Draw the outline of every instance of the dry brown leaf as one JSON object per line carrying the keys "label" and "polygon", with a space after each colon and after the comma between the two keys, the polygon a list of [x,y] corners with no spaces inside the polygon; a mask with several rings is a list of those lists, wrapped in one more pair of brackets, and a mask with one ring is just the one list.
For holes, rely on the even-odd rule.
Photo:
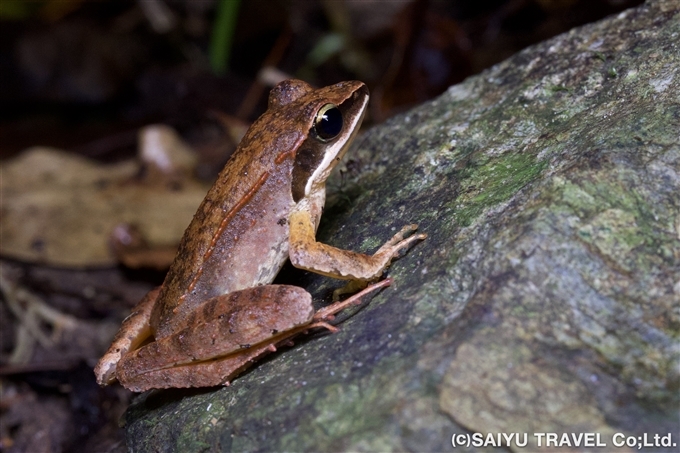
{"label": "dry brown leaf", "polygon": [[[174,171],[167,179],[157,178],[160,171],[152,162],[144,164],[137,160],[105,165],[56,149],[38,147],[27,150],[14,159],[3,164],[0,192],[1,226],[0,254],[19,260],[58,266],[84,267],[115,265],[117,260],[109,244],[112,232],[120,224],[132,225],[139,231],[149,246],[166,248],[176,245],[208,189],[207,185],[187,176],[185,172]],[[143,133],[160,134],[168,139],[151,141],[157,144],[170,143],[173,149],[165,153],[180,164],[171,168],[184,167],[187,162],[183,150],[177,159],[177,148],[185,147],[173,131],[163,125],[144,129]],[[142,173],[154,176],[142,180],[137,176]],[[159,161],[158,152],[154,152],[151,161]],[[149,149],[140,150],[140,155],[149,155]],[[139,140],[144,144],[150,140]],[[145,164],[146,171],[141,171]]]}

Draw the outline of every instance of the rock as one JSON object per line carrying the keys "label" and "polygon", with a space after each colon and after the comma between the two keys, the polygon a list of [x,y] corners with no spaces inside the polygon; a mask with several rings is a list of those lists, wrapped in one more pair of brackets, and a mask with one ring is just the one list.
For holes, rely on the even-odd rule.
{"label": "rock", "polygon": [[[149,393],[138,398],[126,416],[128,447],[133,451],[304,451],[450,451],[452,435],[480,433],[486,445],[465,450],[491,451],[496,444],[506,446],[499,433],[526,435],[529,450],[510,444],[512,451],[533,451],[541,438],[533,433],[574,433],[561,439],[561,451],[582,451],[586,441],[612,445],[628,436],[680,435],[678,415],[680,372],[680,18],[676,2],[653,2],[543,42],[448,90],[444,95],[369,131],[349,154],[361,174],[346,182],[321,225],[320,240],[352,250],[372,251],[404,224],[415,222],[429,237],[392,265],[389,274],[396,282],[343,321],[337,334],[317,333],[259,363],[226,388]],[[291,272],[323,305],[339,283],[320,276]],[[655,451],[676,451],[672,445]]]}

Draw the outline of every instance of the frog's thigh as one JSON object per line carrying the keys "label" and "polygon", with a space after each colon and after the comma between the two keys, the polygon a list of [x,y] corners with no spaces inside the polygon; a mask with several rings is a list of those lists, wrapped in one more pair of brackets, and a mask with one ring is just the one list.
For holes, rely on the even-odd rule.
{"label": "frog's thigh", "polygon": [[154,370],[130,376],[118,376],[123,386],[134,392],[143,392],[151,389],[199,387],[207,387],[227,384],[235,377],[249,367],[260,357],[274,350],[273,345],[276,341],[272,340],[266,344],[226,356],[220,359],[169,368]]}
{"label": "frog's thigh", "polygon": [[409,225],[405,227],[384,244],[375,254],[370,255],[339,249],[316,241],[314,225],[308,212],[302,210],[292,212],[289,219],[290,228],[289,253],[291,263],[296,267],[340,279],[369,281],[379,277],[399,251],[415,241],[424,239],[427,235],[421,234],[415,234],[405,239],[406,234],[415,231],[417,225]]}
{"label": "frog's thigh", "polygon": [[161,288],[159,287],[150,291],[135,307],[132,312],[123,322],[110,347],[104,355],[99,361],[94,371],[96,376],[97,382],[101,385],[109,384],[115,381],[116,366],[122,356],[126,354],[128,351],[136,348],[151,336],[151,331],[149,322],[152,310]]}
{"label": "frog's thigh", "polygon": [[268,285],[243,290],[210,299],[197,308],[189,317],[190,325],[167,337],[161,338],[125,355],[118,365],[117,377],[126,388],[153,388],[207,386],[220,384],[249,365],[251,361],[267,352],[282,333],[310,323],[314,314],[311,295],[301,288],[287,285]]}

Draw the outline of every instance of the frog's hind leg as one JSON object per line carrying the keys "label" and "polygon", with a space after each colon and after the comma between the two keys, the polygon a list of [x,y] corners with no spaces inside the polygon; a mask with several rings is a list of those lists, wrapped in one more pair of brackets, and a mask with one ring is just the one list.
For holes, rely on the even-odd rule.
{"label": "frog's hind leg", "polygon": [[261,357],[276,350],[273,342],[251,347],[240,352],[228,355],[219,359],[203,362],[147,371],[143,373],[127,375],[124,370],[119,377],[123,386],[128,389],[135,392],[142,392],[153,389],[201,387],[208,387],[220,385],[229,385],[229,381],[249,367]]}
{"label": "frog's hind leg", "polygon": [[107,351],[97,364],[94,370],[97,381],[99,385],[107,385],[113,383],[116,379],[117,365],[122,356],[128,352],[137,348],[152,336],[150,325],[151,312],[161,288],[159,287],[150,291],[135,307],[132,312],[123,322],[111,345]]}
{"label": "frog's hind leg", "polygon": [[338,329],[326,323],[335,314],[351,305],[360,303],[362,297],[391,283],[391,279],[385,279],[372,285],[344,301],[334,303],[314,313],[311,301],[311,295],[299,287],[283,285],[273,285],[251,288],[210,299],[199,307],[192,316],[194,321],[193,326],[133,350],[122,358],[118,366],[117,376],[123,386],[135,392],[140,392],[155,388],[203,387],[229,384],[232,379],[254,364],[261,357],[290,342],[292,338],[311,329],[322,327],[334,333]]}
{"label": "frog's hind leg", "polygon": [[300,326],[272,337],[268,340],[261,343],[217,359],[191,364],[180,365],[169,368],[157,369],[134,375],[127,376],[123,365],[120,378],[124,387],[135,392],[141,392],[152,389],[173,388],[206,387],[221,385],[229,385],[230,381],[242,373],[265,355],[277,351],[277,347],[288,344],[292,338],[313,328],[324,328],[335,333],[338,329],[322,321],[318,321],[308,325]]}
{"label": "frog's hind leg", "polygon": [[143,391],[154,388],[214,386],[225,383],[248,367],[260,356],[275,350],[278,343],[299,331],[308,328],[314,315],[311,295],[302,288],[288,285],[269,285],[245,289],[207,300],[187,316],[191,321],[186,327],[166,337],[160,338],[124,355],[118,364],[116,375],[123,386],[134,391]]}
{"label": "frog's hind leg", "polygon": [[357,305],[361,303],[361,299],[366,295],[374,291],[390,285],[394,281],[390,278],[386,278],[375,283],[369,285],[359,292],[348,298],[342,301],[338,301],[318,310],[314,315],[313,320],[317,322],[333,319],[334,315],[352,305]]}

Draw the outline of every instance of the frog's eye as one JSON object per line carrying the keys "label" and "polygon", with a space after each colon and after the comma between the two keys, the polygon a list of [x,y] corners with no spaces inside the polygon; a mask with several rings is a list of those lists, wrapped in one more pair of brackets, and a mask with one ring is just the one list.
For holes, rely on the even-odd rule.
{"label": "frog's eye", "polygon": [[329,141],[338,136],[342,129],[343,125],[343,120],[341,110],[335,105],[330,103],[323,106],[318,112],[315,118],[313,127],[317,137],[322,141]]}

